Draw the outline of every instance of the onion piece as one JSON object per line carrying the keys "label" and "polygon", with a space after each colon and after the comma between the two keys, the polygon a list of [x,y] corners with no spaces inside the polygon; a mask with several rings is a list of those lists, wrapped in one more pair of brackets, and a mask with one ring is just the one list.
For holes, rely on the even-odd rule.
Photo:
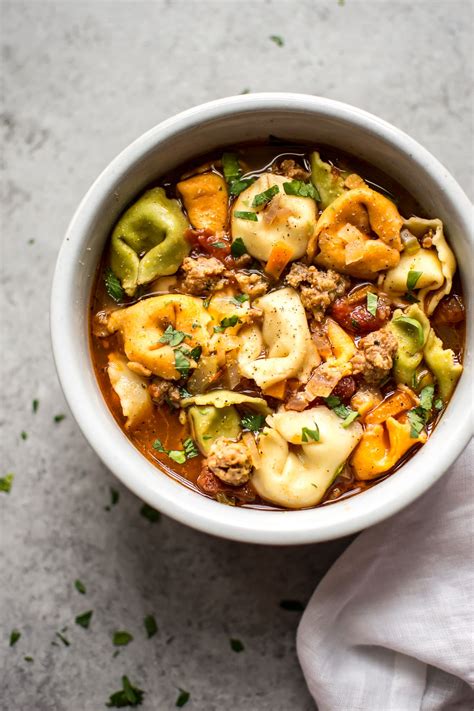
{"label": "onion piece", "polygon": [[227,361],[227,366],[224,378],[224,384],[227,389],[233,390],[240,383],[241,377],[239,370],[237,361],[234,359]]}
{"label": "onion piece", "polygon": [[337,367],[334,367],[326,363],[323,363],[315,369],[305,388],[304,393],[311,401],[317,397],[328,397],[334,388],[344,375],[346,375],[347,367],[343,370]]}
{"label": "onion piece", "polygon": [[365,241],[360,238],[356,238],[347,244],[344,251],[345,263],[347,265],[360,261],[364,258],[365,250]]}
{"label": "onion piece", "polygon": [[257,469],[260,465],[260,456],[253,434],[250,432],[245,432],[242,436],[242,440],[245,445],[249,451],[253,467]]}

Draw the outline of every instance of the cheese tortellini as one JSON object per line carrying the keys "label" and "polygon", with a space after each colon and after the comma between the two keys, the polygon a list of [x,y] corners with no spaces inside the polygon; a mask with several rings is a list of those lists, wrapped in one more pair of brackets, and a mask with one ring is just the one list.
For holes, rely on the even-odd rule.
{"label": "cheese tortellini", "polygon": [[127,360],[123,355],[116,353],[111,353],[108,358],[109,361],[107,370],[112,387],[119,398],[123,414],[126,418],[125,429],[132,429],[144,422],[152,416],[152,401],[147,388],[148,383],[146,379],[129,369],[127,364]]}
{"label": "cheese tortellini", "polygon": [[[362,426],[356,422],[345,428],[341,425],[342,421],[335,413],[323,405],[300,412],[283,411],[267,418],[269,426],[264,429],[259,441],[260,465],[255,471],[252,482],[258,494],[266,500],[281,506],[294,509],[314,506],[321,501],[328,488],[334,480],[340,467],[347,459],[357,444],[362,434]],[[304,434],[306,430],[314,431],[317,426],[320,441],[315,441]]]}
{"label": "cheese tortellini", "polygon": [[411,254],[403,253],[398,265],[388,271],[381,283],[382,288],[389,294],[401,296],[408,291],[407,283],[409,272],[417,272],[419,275],[414,288],[417,292],[417,297],[427,314],[431,315],[442,298],[451,292],[452,281],[456,268],[456,263],[454,255],[447,243],[444,235],[443,224],[439,219],[429,220],[417,217],[412,217],[403,224],[418,239],[422,238],[428,233],[432,233],[432,248],[422,248]]}
{"label": "cheese tortellini", "polygon": [[[314,232],[317,218],[316,204],[312,198],[292,195],[287,195],[284,191],[283,184],[288,182],[288,178],[270,173],[265,173],[238,197],[233,207],[231,225],[233,242],[240,237],[250,255],[267,263],[273,247],[278,243],[283,243],[292,250],[292,259],[298,259],[305,254],[308,243]],[[255,207],[253,201],[255,197],[273,187],[278,187],[279,191],[268,203]],[[238,214],[249,213],[256,216],[256,220],[245,219]]]}
{"label": "cheese tortellini", "polygon": [[[347,191],[335,199],[324,211],[318,221],[314,235],[308,246],[308,255],[317,265],[361,278],[373,279],[380,271],[394,267],[399,263],[402,246],[400,232],[403,221],[394,203],[378,192],[364,186]],[[372,239],[373,233],[378,239]]]}
{"label": "cheese tortellini", "polygon": [[288,378],[297,378],[302,382],[306,382],[313,368],[319,364],[320,360],[316,347],[311,338],[304,308],[296,291],[290,288],[285,288],[270,293],[256,300],[253,305],[263,311],[263,323],[261,328],[255,325],[243,328],[240,333],[241,343],[238,360],[240,372],[245,377],[252,379],[264,390],[277,383]]}

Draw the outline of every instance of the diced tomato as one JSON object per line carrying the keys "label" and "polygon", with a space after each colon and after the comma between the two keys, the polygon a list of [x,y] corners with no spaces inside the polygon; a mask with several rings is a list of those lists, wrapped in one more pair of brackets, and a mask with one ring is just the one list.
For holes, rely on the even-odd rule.
{"label": "diced tomato", "polygon": [[336,300],[333,304],[330,311],[332,318],[342,327],[346,330],[357,335],[366,334],[372,331],[380,329],[390,318],[391,311],[389,303],[385,300],[379,298],[375,317],[368,311],[366,306],[365,297],[363,302],[358,304],[350,303],[346,296]]}

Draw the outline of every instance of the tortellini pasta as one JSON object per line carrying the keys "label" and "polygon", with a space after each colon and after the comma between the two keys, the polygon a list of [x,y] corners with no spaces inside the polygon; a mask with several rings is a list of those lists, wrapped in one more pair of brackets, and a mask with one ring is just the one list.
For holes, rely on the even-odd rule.
{"label": "tortellini pasta", "polygon": [[145,421],[152,416],[152,401],[147,388],[147,382],[145,378],[137,374],[128,368],[127,364],[127,360],[123,355],[116,353],[111,353],[108,357],[108,366],[107,371],[112,387],[119,398],[123,414],[126,418],[125,429],[133,429]]}
{"label": "tortellini pasta", "polygon": [[217,234],[222,233],[225,229],[227,222],[228,195],[226,182],[222,176],[212,172],[198,174],[178,183],[176,187],[182,198],[186,210],[193,227],[200,229],[211,229]]}
{"label": "tortellini pasta", "polygon": [[311,155],[311,180],[313,184],[318,191],[320,198],[320,207],[324,210],[338,197],[344,192],[344,178],[338,171],[336,172],[330,164],[321,160],[319,152],[315,151]]}
{"label": "tortellini pasta", "polygon": [[202,454],[207,456],[214,441],[220,437],[224,437],[232,439],[237,439],[241,431],[240,417],[235,407],[231,405],[218,408],[212,405],[200,406],[193,405],[189,408],[187,413],[192,435]]}
{"label": "tortellini pasta", "polygon": [[403,253],[398,265],[388,271],[381,282],[381,287],[389,294],[402,295],[408,291],[407,285],[409,272],[419,272],[415,287],[418,299],[427,314],[431,315],[442,298],[451,292],[452,281],[456,268],[455,258],[445,239],[443,227],[443,223],[438,219],[429,220],[416,217],[412,217],[403,224],[414,235],[420,239],[431,230],[432,236],[432,248],[421,248],[412,254]]}
{"label": "tortellini pasta", "polygon": [[[399,263],[402,246],[400,232],[403,222],[394,203],[379,193],[367,187],[360,187],[347,191],[334,200],[324,211],[318,221],[314,235],[308,245],[308,257],[318,265],[360,278],[372,279],[381,271],[394,267]],[[376,235],[376,239],[372,238],[372,234]]]}
{"label": "tortellini pasta", "polygon": [[431,327],[424,349],[424,358],[426,363],[436,378],[437,382],[439,395],[445,404],[449,399],[453,392],[459,378],[463,370],[462,364],[456,360],[454,352],[450,349],[444,349],[441,340]]}
{"label": "tortellini pasta", "polygon": [[426,442],[427,438],[426,432],[422,431],[415,437],[411,437],[411,424],[407,421],[401,422],[390,416],[383,424],[368,425],[357,448],[352,456],[350,461],[359,480],[370,480],[379,476],[393,467],[410,448],[416,444]]}
{"label": "tortellini pasta", "polygon": [[311,338],[304,309],[296,292],[290,288],[284,288],[267,294],[254,302],[255,306],[263,311],[263,326],[250,326],[242,329],[240,333],[241,343],[238,359],[239,368],[242,375],[253,380],[264,390],[281,381],[290,378],[297,378],[302,382],[306,382],[313,368],[319,364],[320,360],[316,347]]}
{"label": "tortellini pasta", "polygon": [[[263,431],[259,441],[260,464],[253,475],[252,482],[258,494],[267,501],[292,509],[310,507],[319,503],[336,476],[341,465],[346,461],[362,435],[362,427],[356,421],[346,428],[341,425],[342,420],[332,411],[324,406],[309,409],[299,413],[283,411],[267,418],[269,425]],[[305,436],[305,429],[314,431],[316,426],[320,441],[315,441]]]}
{"label": "tortellini pasta", "polygon": [[153,297],[141,301],[127,308],[111,312],[106,326],[111,334],[119,330],[123,337],[125,353],[130,361],[140,364],[152,374],[168,379],[179,379],[182,375],[176,367],[176,352],[170,344],[160,341],[169,325],[186,336],[182,342],[185,349],[199,345],[206,353],[209,337],[207,326],[212,318],[203,306],[200,299],[190,296],[170,294]]}
{"label": "tortellini pasta", "polygon": [[[305,254],[308,243],[314,232],[317,218],[316,204],[312,198],[290,195],[284,192],[283,183],[288,182],[288,178],[270,173],[265,173],[247,189],[242,192],[235,202],[232,211],[232,240],[241,239],[250,255],[267,263],[273,247],[278,243],[283,243],[292,250],[292,259],[298,259]],[[278,187],[279,191],[268,203],[255,207],[253,201],[255,197],[273,187]],[[246,219],[237,215],[248,212],[256,216],[256,220]]]}
{"label": "tortellini pasta", "polygon": [[168,199],[163,188],[153,188],[145,193],[139,200],[130,207],[120,219],[114,229],[111,240],[110,264],[113,271],[120,280],[123,288],[128,295],[133,295],[138,286],[147,284],[160,276],[174,274],[190,251],[191,246],[184,236],[188,223],[177,201]]}
{"label": "tortellini pasta", "polygon": [[220,390],[214,390],[207,393],[181,399],[181,404],[184,408],[189,405],[206,406],[212,405],[217,408],[224,408],[233,405],[244,405],[264,414],[267,415],[271,412],[266,402],[263,398],[249,396],[235,391],[222,389]]}

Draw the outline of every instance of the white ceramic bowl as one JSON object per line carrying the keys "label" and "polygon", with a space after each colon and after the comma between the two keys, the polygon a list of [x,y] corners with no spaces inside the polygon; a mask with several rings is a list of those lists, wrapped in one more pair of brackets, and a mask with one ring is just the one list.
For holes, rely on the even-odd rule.
{"label": "white ceramic bowl", "polygon": [[267,93],[226,98],[195,107],[161,123],[133,142],[107,167],[92,186],[75,213],[59,253],[52,290],[51,321],[53,348],[60,381],[73,415],[91,446],[122,482],[147,503],[179,521],[207,533],[242,541],[265,544],[298,544],[329,540],[353,533],[391,516],[425,492],[448,468],[468,442],[471,432],[472,395],[470,385],[473,349],[468,349],[463,375],[444,416],[426,445],[395,474],[363,493],[325,507],[300,511],[261,511],[222,505],[185,487],[155,468],[125,437],[104,402],[92,368],[88,340],[88,307],[96,267],[112,226],[127,204],[151,182],[177,165],[214,148],[249,140],[264,139],[270,134],[294,140],[332,145],[365,159],[398,180],[417,198],[429,215],[443,219],[457,257],[465,294],[471,301],[473,284],[469,276],[471,203],[447,170],[414,140],[379,118],[353,107],[320,97],[283,93]]}

